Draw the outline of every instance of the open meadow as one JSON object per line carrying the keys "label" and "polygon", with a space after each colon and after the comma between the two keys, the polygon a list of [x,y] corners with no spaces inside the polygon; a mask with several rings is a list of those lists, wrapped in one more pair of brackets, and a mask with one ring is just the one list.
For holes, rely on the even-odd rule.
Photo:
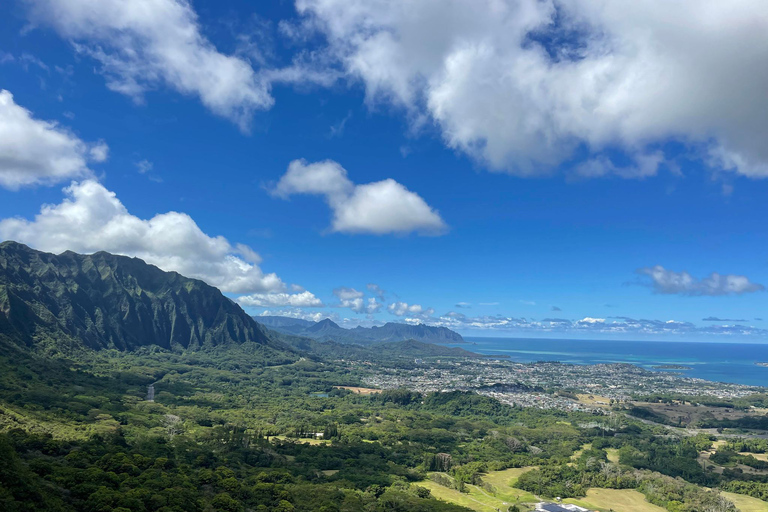
{"label": "open meadow", "polygon": [[638,491],[626,489],[621,490],[611,489],[590,489],[587,493],[586,497],[578,499],[570,499],[564,500],[564,502],[578,505],[586,508],[599,510],[602,512],[611,510],[623,512],[663,512],[666,510],[646,501],[645,496]]}

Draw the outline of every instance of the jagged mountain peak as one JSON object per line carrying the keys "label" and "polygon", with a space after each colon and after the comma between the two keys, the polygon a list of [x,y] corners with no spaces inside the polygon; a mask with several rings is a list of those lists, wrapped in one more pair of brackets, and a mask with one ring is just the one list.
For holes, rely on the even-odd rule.
{"label": "jagged mountain peak", "polygon": [[284,351],[285,346],[270,339],[265,329],[217,289],[199,280],[188,278],[177,273],[164,271],[139,259],[102,252],[84,255],[69,251],[56,255],[35,250],[17,242],[7,241],[0,244],[0,333],[20,344],[35,348],[55,349],[63,346],[77,348],[132,350],[143,346],[154,345],[169,349],[194,349],[231,343],[253,342]]}

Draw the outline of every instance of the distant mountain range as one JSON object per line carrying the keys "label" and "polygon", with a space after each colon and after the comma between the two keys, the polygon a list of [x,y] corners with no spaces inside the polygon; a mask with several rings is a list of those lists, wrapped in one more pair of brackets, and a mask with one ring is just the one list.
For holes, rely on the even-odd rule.
{"label": "distant mountain range", "polygon": [[230,344],[252,342],[280,351],[291,350],[281,342],[270,339],[266,330],[217,289],[198,280],[186,278],[175,272],[165,272],[139,259],[99,252],[92,255],[81,255],[69,251],[55,255],[34,250],[22,244],[8,241],[0,244],[0,335],[20,345],[45,351],[82,348],[132,350],[145,346],[156,345],[166,349],[194,349]]}
{"label": "distant mountain range", "polygon": [[368,328],[358,327],[351,329],[345,329],[329,319],[316,322],[280,316],[259,316],[254,318],[259,322],[268,327],[281,333],[307,337],[320,341],[334,341],[338,343],[351,343],[365,345],[376,343],[410,340],[433,343],[464,343],[461,335],[445,327],[434,327],[421,324],[416,325],[393,323]]}

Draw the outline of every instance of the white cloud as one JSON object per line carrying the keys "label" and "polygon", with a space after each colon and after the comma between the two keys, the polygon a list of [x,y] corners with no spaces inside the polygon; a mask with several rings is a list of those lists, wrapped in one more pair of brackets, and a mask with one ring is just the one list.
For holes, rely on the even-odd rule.
{"label": "white cloud", "polygon": [[420,320],[429,325],[445,327],[456,330],[487,330],[513,332],[528,334],[587,336],[595,334],[619,336],[698,336],[702,335],[724,337],[742,336],[747,337],[766,337],[768,330],[748,325],[733,324],[729,325],[710,325],[698,327],[689,322],[670,320],[652,320],[623,317],[600,318],[586,317],[579,320],[573,320],[558,318],[546,318],[539,320],[509,317],[498,315],[472,317],[456,312],[449,312],[444,315]]}
{"label": "white cloud", "polygon": [[255,72],[246,60],[219,52],[202,33],[197,15],[187,0],[29,0],[31,20],[36,23],[52,26],[61,36],[72,41],[77,51],[99,60],[109,88],[140,101],[146,91],[164,85],[184,94],[197,96],[206,107],[214,113],[238,123],[242,129],[246,129],[255,110],[271,108],[273,101],[269,91],[269,83]]}
{"label": "white cloud", "polygon": [[280,316],[301,319],[316,322],[318,322],[324,319],[328,318],[336,322],[339,321],[338,315],[334,314],[330,314],[323,312],[311,312],[298,308],[290,308],[292,309],[272,310],[265,310],[257,316]]}
{"label": "white cloud", "polygon": [[374,314],[381,308],[382,304],[378,302],[375,298],[370,297],[365,300],[364,293],[353,288],[344,287],[340,287],[333,290],[333,293],[340,301],[337,307],[349,308],[356,313]]}
{"label": "white cloud", "polygon": [[360,185],[354,184],[347,176],[347,171],[337,162],[329,160],[309,164],[304,160],[294,160],[289,165],[286,174],[282,176],[273,190],[274,195],[285,198],[294,194],[312,194],[323,195],[333,212],[332,230],[336,232],[383,234],[416,232],[424,234],[439,234],[445,231],[446,226],[437,211],[433,209],[418,195],[408,190],[401,184],[391,179]]}
{"label": "white cloud", "polygon": [[765,290],[763,285],[751,282],[746,276],[728,274],[724,275],[714,272],[702,279],[695,278],[687,272],[676,272],[666,269],[660,265],[638,269],[637,273],[648,276],[650,280],[649,284],[656,293],[665,294],[674,294],[694,296],[715,296],[750,293]]}
{"label": "white cloud", "polygon": [[[768,177],[768,104],[764,96],[768,81],[765,63],[768,58],[768,4],[762,0],[647,2],[624,0],[420,0],[297,0],[296,6],[304,21],[292,27],[292,33],[318,29],[328,40],[327,54],[338,62],[350,78],[363,82],[369,104],[380,102],[402,107],[416,127],[430,120],[438,126],[447,145],[475,157],[493,169],[524,175],[543,173],[572,156],[576,148],[585,145],[595,158],[577,171],[589,175],[615,173],[628,177],[643,177],[658,172],[659,155],[653,148],[671,138],[690,144],[704,160],[749,176]],[[624,168],[611,163],[602,151],[616,147],[624,149],[636,161]]]}
{"label": "white cloud", "polygon": [[145,159],[140,161],[135,164],[138,172],[141,174],[145,174],[153,169],[154,166],[153,163]]}
{"label": "white cloud", "polygon": [[51,121],[45,121],[34,118],[31,112],[16,104],[11,93],[6,90],[0,90],[0,186],[12,189],[39,184],[51,184],[76,177],[89,176],[91,172],[87,161],[102,162],[108,157],[108,148],[102,141],[90,146],[68,130]]}
{"label": "white cloud", "polygon": [[369,291],[377,296],[382,299],[384,298],[386,292],[377,284],[373,283],[368,283],[366,286]]}
{"label": "white cloud", "polygon": [[602,318],[601,318],[586,317],[578,321],[578,323],[585,324],[604,324],[606,320]]}
{"label": "white cloud", "polygon": [[364,297],[364,293],[353,288],[345,287],[340,287],[333,290],[333,294],[342,301],[347,300],[352,300],[362,298]]}
{"label": "white cloud", "polygon": [[630,165],[621,167],[614,164],[610,159],[603,155],[600,155],[594,158],[581,163],[576,169],[576,173],[585,177],[598,177],[611,174],[626,178],[643,178],[656,175],[660,166],[664,161],[664,155],[660,150],[645,154],[633,154],[634,163]]}
{"label": "white cloud", "polygon": [[324,307],[323,302],[312,293],[308,291],[292,294],[284,292],[257,293],[238,297],[236,300],[240,305],[250,307]]}
{"label": "white cloud", "polygon": [[368,315],[373,314],[379,311],[382,306],[383,305],[374,298],[368,298],[367,303],[364,310]]}
{"label": "white cloud", "polygon": [[286,286],[275,273],[266,274],[255,264],[259,256],[247,246],[234,246],[222,236],[207,236],[190,217],[184,213],[170,212],[156,215],[150,219],[144,219],[131,215],[115,194],[96,181],[88,180],[64,188],[66,197],[60,204],[44,205],[33,221],[20,218],[0,219],[0,239],[9,239],[24,243],[40,250],[57,253],[67,250],[84,253],[103,251],[140,258],[167,271],[176,271],[186,276],[201,279],[225,292],[238,293],[282,292]]}
{"label": "white cloud", "polygon": [[95,162],[103,162],[107,160],[109,155],[109,149],[106,143],[100,141],[91,147],[89,151],[90,158]]}
{"label": "white cloud", "polygon": [[392,314],[396,316],[405,316],[419,320],[426,319],[432,316],[436,312],[431,308],[426,308],[418,304],[410,304],[398,301],[390,304],[387,306],[387,310]]}

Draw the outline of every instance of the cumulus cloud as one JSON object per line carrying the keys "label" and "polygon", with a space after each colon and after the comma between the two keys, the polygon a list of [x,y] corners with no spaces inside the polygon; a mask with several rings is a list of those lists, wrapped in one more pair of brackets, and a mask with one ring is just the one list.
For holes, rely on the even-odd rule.
{"label": "cumulus cloud", "polygon": [[30,111],[16,104],[12,94],[6,90],[0,90],[0,186],[14,190],[24,186],[40,184],[51,184],[72,178],[91,175],[91,171],[88,167],[88,162],[104,162],[108,155],[108,147],[103,141],[88,145],[70,131],[54,122],[35,119]]}
{"label": "cumulus cloud", "polygon": [[300,319],[314,322],[318,322],[327,318],[335,322],[340,321],[337,314],[330,314],[323,312],[311,312],[304,309],[296,308],[291,308],[289,309],[285,309],[265,310],[258,315],[257,315],[256,319],[258,322],[258,316],[280,316]]}
{"label": "cumulus cloud", "polygon": [[764,337],[768,334],[768,330],[740,324],[730,325],[708,325],[700,328],[691,323],[673,320],[653,320],[624,317],[601,318],[587,317],[577,320],[558,318],[546,318],[539,320],[493,315],[471,317],[459,312],[451,312],[424,320],[428,325],[441,326],[456,330],[481,330],[514,332],[531,335],[544,334],[561,336],[566,335],[577,336],[595,334],[622,336],[626,335],[641,336],[684,336],[688,335]]}
{"label": "cumulus cloud", "polygon": [[340,287],[333,290],[333,293],[340,301],[337,307],[348,308],[357,313],[373,314],[379,311],[382,304],[372,297],[364,298],[364,293],[353,288],[345,287]]}
{"label": "cumulus cloud", "polygon": [[[622,0],[513,0],[441,1],[297,0],[296,6],[303,19],[292,31],[318,30],[327,40],[327,52],[351,79],[364,84],[368,104],[385,103],[402,108],[417,127],[431,121],[438,126],[447,145],[468,154],[492,168],[522,175],[540,174],[572,157],[577,147],[588,147],[593,158],[575,171],[588,175],[616,174],[630,178],[656,174],[661,160],[658,145],[671,138],[687,144],[711,165],[756,177],[768,177],[768,104],[763,96],[768,84],[765,62],[768,57],[768,4],[761,0],[703,3],[697,0],[651,3]],[[634,162],[620,166],[605,155],[612,148],[622,148]]]}
{"label": "cumulus cloud", "polygon": [[312,293],[307,291],[297,293],[275,292],[251,294],[239,297],[236,300],[240,305],[250,307],[324,307],[323,302]]}
{"label": "cumulus cloud", "polygon": [[364,297],[364,293],[353,288],[345,287],[338,287],[333,290],[333,294],[342,301],[347,300],[352,300],[362,298]]}
{"label": "cumulus cloud", "polygon": [[472,307],[472,304],[468,302],[459,302],[455,304],[455,307],[460,308],[468,309]]}
{"label": "cumulus cloud", "polygon": [[158,214],[148,220],[131,215],[115,194],[96,181],[87,180],[74,183],[64,189],[65,197],[61,204],[44,205],[34,219],[10,218],[0,220],[0,239],[9,239],[24,243],[40,250],[57,253],[67,250],[84,253],[103,251],[140,258],[167,271],[176,271],[186,276],[201,279],[225,292],[247,293],[279,292],[284,290],[285,284],[275,273],[263,273],[258,265],[259,257],[252,249],[243,245],[233,245],[223,236],[210,236],[204,233],[190,216],[178,211]]}
{"label": "cumulus cloud", "polygon": [[332,230],[336,232],[355,233],[368,233],[377,235],[415,232],[423,234],[439,234],[445,231],[446,225],[437,211],[433,209],[418,195],[392,179],[359,185],[354,184],[347,176],[347,172],[340,164],[331,160],[309,163],[304,160],[294,160],[289,165],[286,174],[282,176],[272,191],[273,195],[284,198],[297,194],[312,194],[324,196],[333,213]]}
{"label": "cumulus cloud", "polygon": [[648,285],[658,294],[675,294],[691,296],[711,296],[734,295],[757,292],[765,289],[763,285],[751,282],[746,276],[728,274],[724,275],[714,272],[702,279],[695,278],[685,271],[679,272],[668,270],[659,265],[637,269],[637,273],[649,277]]}
{"label": "cumulus cloud", "polygon": [[273,104],[268,81],[258,75],[247,61],[239,57],[223,54],[203,35],[197,15],[188,1],[183,0],[28,0],[31,19],[38,24],[51,26],[63,37],[71,41],[79,53],[88,55],[99,62],[109,88],[140,101],[147,90],[165,86],[186,95],[195,96],[212,112],[236,122],[245,130],[255,110],[270,108]]}
{"label": "cumulus cloud", "polygon": [[408,317],[406,320],[416,321],[425,320],[432,316],[436,311],[432,308],[426,308],[418,304],[409,304],[405,302],[398,302],[400,301],[389,304],[386,309],[393,315],[403,317]]}

